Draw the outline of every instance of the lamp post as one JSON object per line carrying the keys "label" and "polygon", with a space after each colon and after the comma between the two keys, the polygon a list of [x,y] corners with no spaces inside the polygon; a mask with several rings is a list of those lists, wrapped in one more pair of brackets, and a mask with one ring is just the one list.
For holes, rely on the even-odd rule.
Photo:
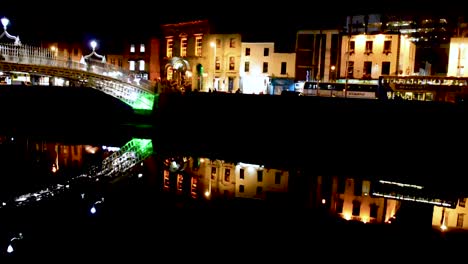
{"label": "lamp post", "polygon": [[106,63],[106,59],[105,56],[101,55],[100,55],[95,51],[97,46],[97,42],[94,40],[93,39],[90,43],[91,49],[92,47],[92,51],[91,53],[87,55],[82,58],[82,62],[86,63],[85,60],[86,59],[87,59],[94,55],[100,59],[102,63]]}
{"label": "lamp post", "polygon": [[20,36],[14,36],[8,33],[7,31],[7,27],[9,23],[9,19],[5,17],[4,16],[1,20],[1,22],[3,26],[4,31],[1,35],[0,33],[0,38],[2,38],[4,36],[8,37],[9,39],[13,39],[15,41],[14,44],[15,45],[21,45],[21,43],[19,37]]}
{"label": "lamp post", "polygon": [[215,74],[216,70],[216,48],[217,50],[216,44],[216,40],[215,42],[211,42],[210,45],[213,49],[214,54],[213,61],[213,91],[215,90],[216,78]]}

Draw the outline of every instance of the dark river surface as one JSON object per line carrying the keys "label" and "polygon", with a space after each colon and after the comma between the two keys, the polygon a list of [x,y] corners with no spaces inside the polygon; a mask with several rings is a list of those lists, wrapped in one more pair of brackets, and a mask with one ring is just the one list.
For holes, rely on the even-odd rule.
{"label": "dark river surface", "polygon": [[[431,255],[453,250],[468,242],[464,233],[442,233],[431,226],[431,206],[400,205],[411,213],[392,224],[349,221],[329,209],[334,207],[328,199],[318,199],[316,181],[320,179],[326,182],[334,176],[338,179],[379,177],[391,175],[396,179],[404,178],[408,174],[399,175],[394,167],[407,168],[402,162],[417,163],[424,159],[387,161],[394,153],[385,155],[380,151],[361,159],[355,158],[359,146],[368,151],[377,149],[376,144],[392,146],[399,136],[372,135],[366,138],[374,143],[358,144],[341,140],[336,123],[323,121],[333,115],[321,116],[321,125],[333,124],[333,128],[311,126],[323,133],[309,133],[310,121],[297,117],[297,109],[267,106],[252,114],[257,106],[251,97],[242,102],[240,111],[231,111],[234,104],[230,99],[209,105],[209,99],[172,97],[160,98],[160,109],[150,115],[134,115],[132,110],[94,91],[79,92],[2,94],[0,108],[4,114],[0,137],[0,256],[7,261],[39,261],[58,260],[68,263],[76,260],[89,261],[94,257],[107,261],[129,257],[133,263],[164,261],[244,261],[248,258],[257,261],[286,261],[354,259],[368,256],[375,258],[384,255],[400,259],[408,255],[421,260]],[[136,151],[141,160],[128,167],[126,149],[131,150],[133,139],[142,139],[145,144],[151,143],[151,153]],[[121,157],[110,166],[115,171],[102,178],[99,173],[105,170],[103,162],[117,154]],[[420,144],[422,152],[433,149],[412,137],[410,144]],[[379,165],[357,166],[356,162],[368,159]],[[365,130],[361,127],[347,132],[356,137]],[[393,167],[378,174],[376,168],[384,165]],[[414,133],[416,124],[405,127]],[[407,171],[416,171],[416,166],[410,166]],[[297,123],[301,130],[291,129]],[[251,168],[256,170],[254,179],[252,175]],[[343,123],[348,117],[339,117]],[[422,113],[419,120],[427,118]]]}

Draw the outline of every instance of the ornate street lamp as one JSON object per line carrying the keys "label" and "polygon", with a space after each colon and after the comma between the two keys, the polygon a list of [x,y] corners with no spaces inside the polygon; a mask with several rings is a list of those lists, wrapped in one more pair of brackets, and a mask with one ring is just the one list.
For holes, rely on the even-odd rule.
{"label": "ornate street lamp", "polygon": [[8,33],[7,30],[7,26],[9,23],[9,19],[5,17],[4,16],[1,20],[2,26],[3,24],[4,31],[1,35],[0,33],[0,38],[2,38],[4,36],[8,37],[9,39],[13,39],[15,41],[14,44],[15,45],[21,45],[20,38],[19,40],[19,36],[14,36]]}

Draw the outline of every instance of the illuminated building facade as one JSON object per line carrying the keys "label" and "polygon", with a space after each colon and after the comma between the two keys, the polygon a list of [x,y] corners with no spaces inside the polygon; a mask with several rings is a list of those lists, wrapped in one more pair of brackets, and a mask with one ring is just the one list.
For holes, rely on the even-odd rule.
{"label": "illuminated building facade", "polygon": [[206,64],[209,66],[204,69],[209,77],[206,86],[210,89],[223,92],[235,92],[239,87],[240,80],[239,73],[241,58],[242,39],[240,34],[213,34],[206,37],[209,39],[209,46],[203,49],[209,49],[210,54]]}
{"label": "illuminated building facade", "polygon": [[161,77],[163,81],[169,81],[179,89],[182,87],[191,87],[196,90],[203,91],[208,91],[208,86],[214,82],[210,82],[207,70],[208,63],[213,60],[213,54],[210,47],[211,38],[207,37],[210,33],[211,27],[208,20],[198,20],[192,21],[161,25],[162,38],[161,47]]}
{"label": "illuminated building facade", "polygon": [[276,79],[291,80],[292,85],[295,74],[295,67],[296,53],[276,53],[275,51],[273,42],[242,42],[242,54],[240,64],[240,70],[241,82],[240,86],[242,93],[251,94],[280,94],[281,90],[286,88],[280,86],[276,87],[271,83]]}
{"label": "illuminated building facade", "polygon": [[341,58],[340,78],[361,79],[377,79],[382,75],[410,75],[414,74],[414,70],[416,50],[416,45],[408,39],[405,35],[395,34],[377,34],[373,35],[367,34],[358,34],[360,35],[343,36],[342,46],[341,48],[343,56]]}
{"label": "illuminated building facade", "polygon": [[464,230],[468,230],[468,221],[465,221],[465,217],[468,213],[468,207],[466,206],[466,202],[467,198],[460,198],[457,203],[456,208],[448,208],[440,206],[434,206],[433,213],[432,225],[439,228],[443,231],[450,230],[448,231],[460,229]]}
{"label": "illuminated building facade", "polygon": [[107,63],[122,67],[130,72],[136,78],[156,82],[160,80],[161,76],[160,72],[161,68],[159,57],[160,51],[160,42],[158,38],[151,37],[147,39],[129,40],[124,43],[124,51],[121,57],[108,57]]}
{"label": "illuminated building facade", "polygon": [[468,39],[463,37],[455,37],[451,38],[450,45],[448,63],[448,67],[447,76],[460,77],[468,77],[468,72],[465,68],[465,66],[468,66]]}

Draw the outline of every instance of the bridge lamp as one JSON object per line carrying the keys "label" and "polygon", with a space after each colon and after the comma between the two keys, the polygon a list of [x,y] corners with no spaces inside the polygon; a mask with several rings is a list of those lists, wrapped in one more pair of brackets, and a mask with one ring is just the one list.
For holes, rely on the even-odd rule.
{"label": "bridge lamp", "polygon": [[94,40],[90,42],[90,46],[91,46],[93,51],[95,51],[95,49],[97,46],[97,42]]}
{"label": "bridge lamp", "polygon": [[4,30],[6,30],[7,26],[9,23],[9,19],[5,17],[4,16],[1,20],[1,22],[3,26]]}

